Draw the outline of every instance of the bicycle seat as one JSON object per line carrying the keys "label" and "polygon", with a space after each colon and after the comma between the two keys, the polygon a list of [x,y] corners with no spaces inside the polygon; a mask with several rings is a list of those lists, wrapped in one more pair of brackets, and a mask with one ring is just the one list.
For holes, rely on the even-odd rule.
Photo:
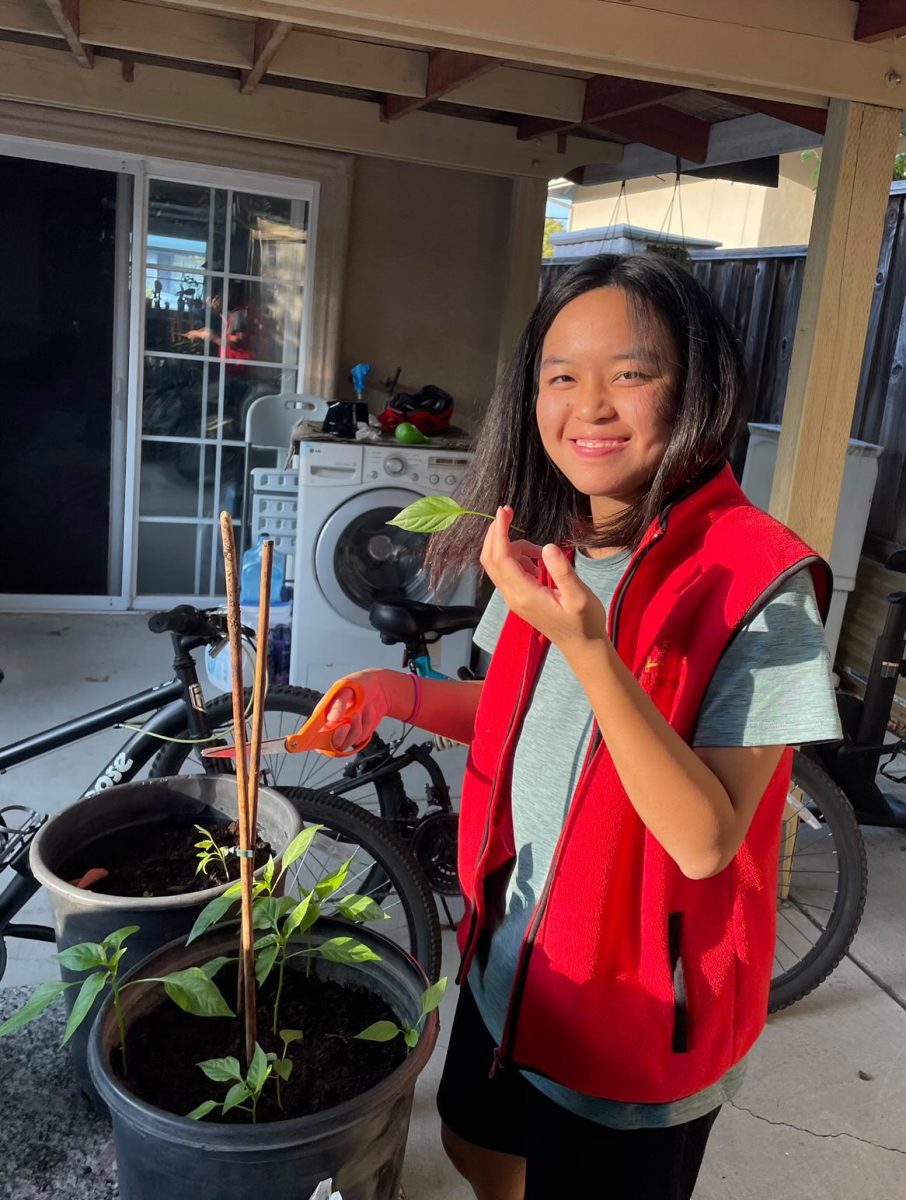
{"label": "bicycle seat", "polygon": [[898,549],[890,554],[886,560],[885,567],[889,570],[906,573],[906,549]]}
{"label": "bicycle seat", "polygon": [[407,643],[431,633],[442,635],[476,627],[481,617],[482,609],[472,606],[439,606],[413,601],[400,600],[392,603],[379,601],[372,604],[369,614],[370,623],[380,632],[384,644]]}

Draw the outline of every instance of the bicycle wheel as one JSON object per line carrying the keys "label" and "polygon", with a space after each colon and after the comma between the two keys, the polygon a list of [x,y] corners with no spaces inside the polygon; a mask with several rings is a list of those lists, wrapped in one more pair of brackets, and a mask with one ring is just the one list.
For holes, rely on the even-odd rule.
{"label": "bicycle wheel", "polygon": [[796,751],[781,841],[775,960],[769,999],[770,1013],[785,1008],[815,989],[835,968],[852,942],[863,912],[867,888],[867,861],[860,829],[848,799],[823,768],[801,753]]}
{"label": "bicycle wheel", "polygon": [[323,825],[302,860],[289,869],[290,891],[309,889],[348,859],[352,860],[350,871],[337,897],[347,894],[371,895],[384,911],[388,919],[376,922],[374,927],[400,945],[418,961],[433,982],[439,977],[441,965],[441,934],[436,905],[427,879],[413,856],[386,823],[344,799],[324,792],[303,788],[285,788],[283,794],[294,804],[304,823]]}
{"label": "bicycle wheel", "polygon": [[[387,747],[376,734],[368,746],[354,758],[336,759],[313,752],[262,756],[262,781],[285,794],[287,789],[300,787],[333,792],[400,828],[416,807],[406,798],[399,773],[392,773],[373,783],[357,783],[356,771],[364,767],[371,757],[384,753]],[[322,696],[312,690],[276,684],[268,690],[265,701],[263,739],[282,738],[298,729],[310,715]],[[211,770],[212,761],[219,762],[221,769],[231,770],[224,760],[203,760],[198,746],[175,742],[168,745],[157,754],[151,766],[150,778],[199,773]],[[206,703],[207,715],[213,729],[224,729],[223,742],[232,743],[232,697],[225,693]],[[246,689],[246,703],[251,702],[251,689]]]}

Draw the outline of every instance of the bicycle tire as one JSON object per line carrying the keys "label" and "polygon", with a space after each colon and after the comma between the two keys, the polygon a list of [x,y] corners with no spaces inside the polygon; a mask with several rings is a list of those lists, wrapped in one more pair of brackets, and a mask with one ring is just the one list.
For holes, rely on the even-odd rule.
{"label": "bicycle tire", "polygon": [[[355,765],[385,749],[384,741],[375,733],[368,746],[353,759],[332,759],[313,752],[287,756],[264,756],[262,766],[267,784],[284,793],[291,787],[304,787],[336,794],[336,784],[350,764]],[[314,690],[285,685],[274,685],[269,688],[265,700],[265,738],[284,736],[296,730],[309,717],[323,696]],[[407,800],[400,774],[396,772],[344,796],[366,811],[377,813],[401,833],[413,805]],[[186,774],[190,766],[193,772],[210,769],[211,760],[203,761],[196,746],[173,742],[158,752],[151,765],[149,778]],[[232,696],[224,693],[205,704],[212,729],[224,728],[233,724]],[[268,721],[268,715],[280,714],[289,720]],[[251,704],[251,689],[245,689],[245,704]]]}
{"label": "bicycle tire", "polygon": [[[402,841],[383,821],[350,802],[326,792],[302,788],[288,788],[282,793],[295,807],[304,823],[322,825],[345,845],[352,844],[359,846],[372,858],[375,866],[366,869],[366,878],[379,878],[381,894],[377,899],[384,904],[391,889],[396,892],[406,918],[409,944],[403,946],[421,965],[432,982],[440,978],[442,943],[437,907],[429,883],[417,861]],[[367,883],[360,890],[370,895]],[[382,932],[380,922],[374,927]]]}
{"label": "bicycle tire", "polygon": [[[788,1007],[814,990],[832,973],[851,945],[863,913],[867,891],[867,861],[864,842],[854,811],[845,794],[824,769],[798,750],[794,755],[791,789],[801,789],[808,799],[808,813],[832,837],[835,865],[824,871],[807,865],[801,874],[813,876],[835,870],[837,885],[824,927],[810,949],[797,961],[772,978],[769,999],[769,1012],[776,1012]],[[799,930],[805,923],[821,929],[816,913],[823,910],[815,902],[816,885],[807,885],[784,904],[778,889],[778,924],[776,956],[782,939],[786,949],[791,949],[784,936],[790,933],[780,925],[785,917],[791,929]],[[796,848],[791,859],[794,865],[798,853],[801,860],[814,850]],[[798,922],[793,925],[789,913],[797,911]]]}

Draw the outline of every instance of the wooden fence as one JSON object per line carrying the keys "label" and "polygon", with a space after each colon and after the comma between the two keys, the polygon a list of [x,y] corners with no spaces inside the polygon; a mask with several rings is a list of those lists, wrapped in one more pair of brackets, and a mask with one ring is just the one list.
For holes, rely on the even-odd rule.
{"label": "wooden fence", "polygon": [[[887,211],[851,436],[885,446],[879,461],[879,475],[867,531],[866,550],[879,559],[897,545],[906,545],[906,317],[903,306],[906,301],[906,183],[893,183]],[[692,251],[692,272],[708,288],[743,342],[752,393],[751,421],[781,423],[804,271],[806,247],[770,249]],[[572,263],[551,259],[543,262],[541,289],[543,295]],[[741,472],[748,440],[745,436],[735,448],[731,459],[738,476]]]}

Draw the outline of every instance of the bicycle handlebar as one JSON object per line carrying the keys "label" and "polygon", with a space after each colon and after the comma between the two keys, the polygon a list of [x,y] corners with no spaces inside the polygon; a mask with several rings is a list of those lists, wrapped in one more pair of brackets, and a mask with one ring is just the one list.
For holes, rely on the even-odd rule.
{"label": "bicycle handlebar", "polygon": [[148,626],[151,632],[156,633],[170,632],[181,635],[211,637],[219,636],[221,631],[212,620],[211,611],[200,610],[190,605],[184,604],[167,611],[153,614],[149,619]]}

